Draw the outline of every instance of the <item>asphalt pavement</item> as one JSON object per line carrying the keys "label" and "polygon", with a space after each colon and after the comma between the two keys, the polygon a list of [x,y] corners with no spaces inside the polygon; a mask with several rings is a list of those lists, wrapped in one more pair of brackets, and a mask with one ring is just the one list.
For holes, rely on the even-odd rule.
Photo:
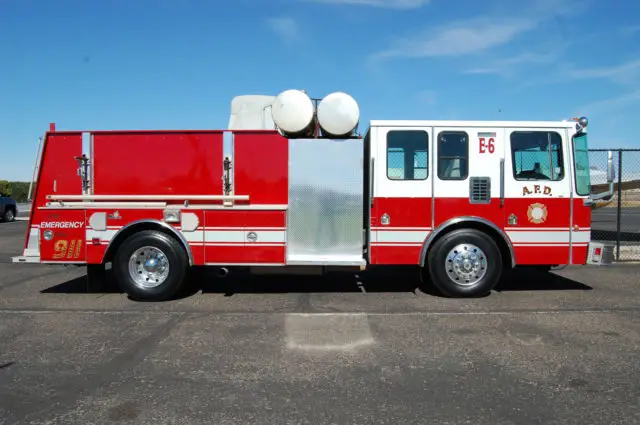
{"label": "asphalt pavement", "polygon": [[431,293],[427,287],[418,290],[413,269],[399,268],[359,276],[337,275],[327,277],[235,276],[222,280],[202,273],[179,299],[162,303],[133,302],[114,288],[104,293],[85,293],[83,268],[8,263],[8,256],[20,252],[26,223],[0,223],[0,424],[372,424],[631,424],[640,422],[640,266],[574,267],[546,275],[527,272],[509,274],[493,294],[476,300],[452,300]]}

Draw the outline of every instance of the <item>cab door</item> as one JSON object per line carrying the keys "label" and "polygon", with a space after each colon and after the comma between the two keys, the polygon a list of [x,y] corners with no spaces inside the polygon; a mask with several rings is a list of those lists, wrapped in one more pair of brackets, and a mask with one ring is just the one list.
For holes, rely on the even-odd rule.
{"label": "cab door", "polygon": [[566,264],[569,259],[570,250],[571,208],[571,183],[569,163],[570,153],[566,148],[566,130],[550,128],[512,128],[506,130],[507,145],[504,171],[505,175],[505,229],[513,244],[517,264],[523,265],[544,264]]}
{"label": "cab door", "polygon": [[503,210],[500,203],[501,187],[500,165],[504,154],[504,130],[500,128],[467,126],[434,128],[435,141],[434,145],[435,167],[434,174],[434,196],[433,227],[436,229],[452,220],[466,218],[485,222],[501,229],[503,224]]}
{"label": "cab door", "polygon": [[432,127],[411,126],[407,127],[377,126],[371,128],[371,145],[373,164],[373,192],[371,209],[370,260],[373,264],[419,264],[420,254],[424,242],[430,233],[432,220],[432,179],[430,150],[432,135]]}

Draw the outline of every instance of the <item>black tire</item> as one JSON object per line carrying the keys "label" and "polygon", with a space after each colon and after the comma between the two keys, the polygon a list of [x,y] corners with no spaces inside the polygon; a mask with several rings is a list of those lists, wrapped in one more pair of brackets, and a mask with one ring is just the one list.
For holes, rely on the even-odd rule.
{"label": "black tire", "polygon": [[[451,297],[480,297],[489,294],[499,281],[503,270],[502,256],[498,247],[494,240],[487,234],[474,229],[459,229],[446,234],[438,240],[429,251],[426,265],[432,282],[437,289],[445,295]],[[465,278],[458,274],[458,282],[449,276],[448,271],[454,272],[456,268],[447,266],[454,263],[447,258],[450,252],[458,245],[462,245],[460,253],[466,253],[471,247],[468,245],[473,245],[485,254],[478,257],[478,251],[473,252],[476,259],[485,258],[484,269],[482,263],[476,271],[470,271],[467,276],[471,280],[467,282]],[[472,281],[479,277],[477,281]]]}
{"label": "black tire", "polygon": [[8,208],[5,212],[3,216],[3,220],[6,222],[11,222],[15,221],[15,214],[13,210],[14,209]]}
{"label": "black tire", "polygon": [[[175,238],[158,231],[146,230],[134,234],[126,239],[117,250],[112,266],[115,279],[122,290],[132,298],[137,300],[160,301],[171,299],[182,288],[189,269],[188,257],[183,247]],[[155,286],[149,286],[145,287],[134,280],[129,269],[130,258],[138,251],[142,255],[156,250],[160,251],[168,263],[168,272],[164,280]],[[145,284],[150,282],[147,271],[138,271]],[[134,266],[143,266],[142,260]],[[145,247],[152,247],[147,250],[140,250]]]}

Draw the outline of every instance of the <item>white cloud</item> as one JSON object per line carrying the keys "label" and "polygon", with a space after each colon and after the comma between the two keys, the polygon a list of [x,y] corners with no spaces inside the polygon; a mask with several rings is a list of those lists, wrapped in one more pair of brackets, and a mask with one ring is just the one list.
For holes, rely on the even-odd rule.
{"label": "white cloud", "polygon": [[621,107],[626,107],[640,103],[640,89],[626,94],[611,98],[592,102],[579,108],[578,111],[582,114],[592,114],[600,112],[608,114],[614,110]]}
{"label": "white cloud", "polygon": [[311,2],[328,4],[347,5],[362,6],[395,9],[414,9],[419,8],[431,2],[431,0],[306,0]]}
{"label": "white cloud", "polygon": [[539,64],[544,64],[551,63],[558,58],[560,54],[565,48],[565,46],[561,46],[555,50],[544,53],[538,53],[528,52],[509,57],[499,58],[487,60],[483,66],[471,68],[463,72],[470,74],[493,74],[505,76],[512,74],[514,68],[522,65]]}
{"label": "white cloud", "polygon": [[[563,0],[560,4],[556,4],[551,0],[537,0],[530,4],[527,10],[521,10],[511,15],[501,15],[497,13],[487,13],[472,19],[456,21],[450,24],[438,27],[430,31],[399,40],[394,47],[373,54],[373,59],[382,59],[396,57],[418,58],[423,57],[457,57],[485,52],[491,49],[509,44],[522,34],[535,29],[542,23],[573,11],[570,5],[574,0]],[[511,10],[505,6],[504,10]],[[496,68],[491,65],[490,69]]]}
{"label": "white cloud", "polygon": [[579,68],[568,72],[568,77],[574,79],[607,79],[617,83],[637,85],[638,81],[640,81],[640,59],[635,59],[617,65],[605,67]]}
{"label": "white cloud", "polygon": [[279,17],[277,18],[271,18],[267,20],[267,24],[272,31],[286,43],[293,43],[297,41],[300,37],[300,32],[299,27],[295,20],[289,17]]}
{"label": "white cloud", "polygon": [[514,90],[517,92],[537,86],[545,86],[556,84],[566,84],[572,82],[583,80],[602,80],[606,82],[617,84],[627,89],[627,91],[634,91],[640,89],[640,59],[635,59],[617,65],[594,67],[588,65],[582,66],[574,64],[563,64],[545,73],[542,73],[535,77],[528,78]]}
{"label": "white cloud", "polygon": [[472,21],[462,21],[449,25],[437,28],[433,33],[425,36],[402,40],[393,48],[377,53],[375,58],[406,57],[461,56],[482,51],[494,47],[504,45],[521,33],[535,27],[535,20],[505,20],[501,22],[497,22],[493,19],[480,18]]}
{"label": "white cloud", "polygon": [[506,74],[507,72],[503,69],[499,67],[481,67],[477,68],[472,68],[468,70],[465,71],[465,73],[470,74]]}

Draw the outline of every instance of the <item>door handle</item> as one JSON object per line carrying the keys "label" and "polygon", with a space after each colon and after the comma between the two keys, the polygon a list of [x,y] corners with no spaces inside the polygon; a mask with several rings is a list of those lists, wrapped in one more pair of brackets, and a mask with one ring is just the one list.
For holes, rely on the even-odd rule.
{"label": "door handle", "polygon": [[504,171],[505,163],[504,158],[501,158],[500,161],[500,205],[501,209],[504,205],[505,195],[505,169]]}

